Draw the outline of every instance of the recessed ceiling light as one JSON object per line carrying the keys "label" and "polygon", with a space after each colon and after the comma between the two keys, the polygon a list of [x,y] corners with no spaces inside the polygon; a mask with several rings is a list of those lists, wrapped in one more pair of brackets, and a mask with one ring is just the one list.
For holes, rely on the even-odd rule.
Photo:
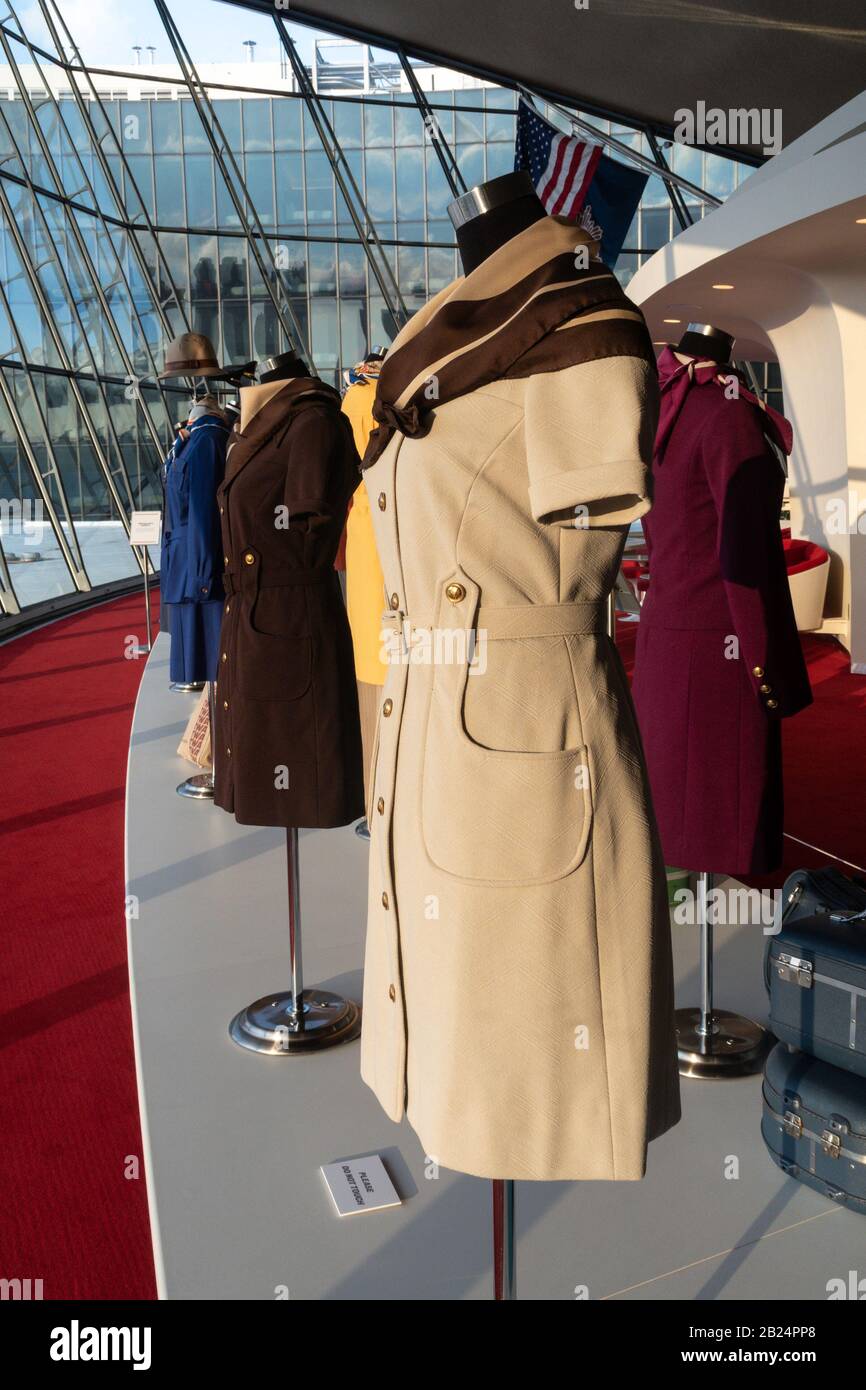
{"label": "recessed ceiling light", "polygon": [[716,290],[732,290],[735,288],[733,284],[723,283],[717,283],[712,285],[712,288]]}
{"label": "recessed ceiling light", "polygon": [[866,217],[856,218],[855,220],[857,224],[866,224]]}
{"label": "recessed ceiling light", "polygon": [[677,324],[681,323],[681,320],[677,318],[665,318],[662,322],[669,324]]}

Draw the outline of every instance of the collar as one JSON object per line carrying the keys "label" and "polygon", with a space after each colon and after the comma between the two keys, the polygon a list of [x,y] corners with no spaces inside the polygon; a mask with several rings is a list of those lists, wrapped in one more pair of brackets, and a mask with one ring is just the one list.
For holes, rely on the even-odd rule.
{"label": "collar", "polygon": [[496,250],[485,262],[441,291],[402,328],[382,364],[373,411],[377,427],[371,434],[364,460],[365,469],[376,461],[395,432],[419,436],[430,428],[436,407],[494,381],[514,376],[526,376],[609,355],[638,355],[654,361],[643,317],[627,298],[612,272],[594,256],[595,244],[585,231],[563,218],[543,217]]}
{"label": "collar", "polygon": [[693,358],[681,363],[672,345],[666,344],[659,356],[657,364],[661,391],[660,412],[654,455],[655,463],[661,463],[666,447],[687,397],[693,389],[713,387],[724,391],[733,378],[738,383],[737,398],[745,400],[763,412],[765,433],[786,455],[790,455],[793,445],[793,428],[786,418],[753,393],[742,373],[732,365],[722,368],[714,360]]}

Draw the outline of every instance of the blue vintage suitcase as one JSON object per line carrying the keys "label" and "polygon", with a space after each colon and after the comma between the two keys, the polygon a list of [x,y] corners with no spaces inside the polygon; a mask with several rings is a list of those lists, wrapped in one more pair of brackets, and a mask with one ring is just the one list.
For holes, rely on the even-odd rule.
{"label": "blue vintage suitcase", "polygon": [[782,1170],[840,1204],[866,1215],[866,1080],[777,1043],[767,1058],[764,1076],[762,1134],[771,1156]]}
{"label": "blue vintage suitcase", "polygon": [[783,924],[778,934],[771,938],[766,959],[766,976],[770,997],[770,1027],[778,1038],[813,1056],[866,1077],[866,922],[862,913],[821,913]]}

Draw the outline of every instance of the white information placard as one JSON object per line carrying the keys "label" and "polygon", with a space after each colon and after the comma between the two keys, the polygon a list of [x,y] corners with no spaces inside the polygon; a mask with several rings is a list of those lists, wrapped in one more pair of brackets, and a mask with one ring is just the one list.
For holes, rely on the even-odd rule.
{"label": "white information placard", "polygon": [[356,1158],[343,1160],[322,1166],[321,1170],[338,1214],[342,1217],[364,1211],[376,1210],[401,1205],[401,1200],[379,1155],[373,1154]]}
{"label": "white information placard", "polygon": [[157,511],[132,511],[131,518],[129,544],[135,546],[144,546],[159,545],[161,536],[161,513]]}

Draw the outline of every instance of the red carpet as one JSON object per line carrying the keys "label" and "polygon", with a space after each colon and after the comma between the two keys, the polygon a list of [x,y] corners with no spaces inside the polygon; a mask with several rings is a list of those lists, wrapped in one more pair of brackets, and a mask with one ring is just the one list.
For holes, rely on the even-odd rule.
{"label": "red carpet", "polygon": [[[0,747],[3,757],[4,882],[0,914],[0,1279],[42,1279],[45,1299],[150,1299],[155,1294],[131,1034],[123,908],[123,835],[124,789],[130,721],[143,663],[123,659],[124,639],[143,630],[142,599],[136,595],[66,619],[0,647]],[[816,704],[785,724],[787,832],[819,848],[816,853],[787,839],[787,862],[774,887],[792,867],[846,861],[866,865],[866,740],[863,736],[866,678],[849,675],[847,655],[833,639],[805,638]],[[621,624],[618,643],[628,670],[633,662],[635,625]]]}
{"label": "red carpet", "polygon": [[[853,864],[866,874],[866,676],[850,674],[850,657],[835,639],[805,634],[803,642],[815,703],[794,717],[783,722],[785,810],[785,859],[780,873],[748,879],[750,887],[780,887],[788,873],[797,868],[833,866],[848,874],[856,873]],[[632,671],[637,624],[619,622],[618,647],[629,675]]]}
{"label": "red carpet", "polygon": [[44,1299],[152,1299],[155,1291],[134,1067],[126,959],[123,845],[125,776],[131,717],[144,660],[124,660],[124,640],[131,634],[144,641],[143,599],[139,594],[54,623],[0,647],[0,751],[2,758],[3,889],[0,910],[0,1279],[42,1279]]}

